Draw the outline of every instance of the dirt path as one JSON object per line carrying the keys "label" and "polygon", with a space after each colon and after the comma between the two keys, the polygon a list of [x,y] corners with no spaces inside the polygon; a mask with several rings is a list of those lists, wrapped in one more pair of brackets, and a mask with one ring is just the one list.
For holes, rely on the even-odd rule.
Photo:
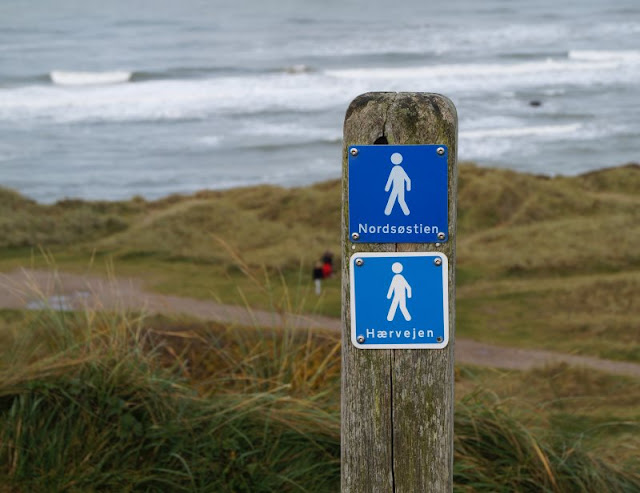
{"label": "dirt path", "polygon": [[[207,320],[236,324],[240,326],[322,328],[339,331],[341,327],[340,319],[311,315],[306,316],[271,312],[221,304],[215,302],[146,292],[140,280],[132,279],[115,279],[109,280],[66,273],[53,273],[44,271],[21,270],[0,275],[0,308],[37,309],[47,306],[64,309],[78,309],[89,307],[94,309],[123,310],[131,309],[170,315],[185,314]],[[456,337],[455,344],[456,361],[467,364],[507,369],[526,370],[548,364],[564,362],[572,366],[585,367],[616,374],[640,377],[640,364],[599,359],[594,357],[571,355],[542,350],[513,348],[492,345]]]}

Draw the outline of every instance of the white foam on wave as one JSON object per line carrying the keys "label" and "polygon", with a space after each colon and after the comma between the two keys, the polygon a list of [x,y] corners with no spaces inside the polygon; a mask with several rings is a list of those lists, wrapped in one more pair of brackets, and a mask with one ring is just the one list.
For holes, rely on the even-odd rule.
{"label": "white foam on wave", "polygon": [[89,72],[67,71],[53,71],[49,74],[51,80],[54,84],[66,86],[76,86],[99,85],[118,84],[128,82],[132,76],[132,72],[124,71]]}
{"label": "white foam on wave", "polygon": [[[253,114],[262,112],[321,111],[343,108],[357,95],[371,90],[404,91],[425,91],[442,92],[454,97],[471,93],[476,97],[480,94],[510,99],[520,90],[561,90],[564,85],[575,87],[615,84],[635,84],[640,76],[640,64],[605,58],[592,60],[576,60],[567,58],[514,63],[436,64],[430,66],[339,69],[314,72],[257,74],[199,79],[152,80],[130,84],[113,84],[118,80],[124,81],[130,78],[130,72],[108,72],[69,76],[66,84],[46,86],[37,85],[0,89],[0,120],[50,120],[64,122],[89,121],[142,121],[199,119],[228,114]],[[69,85],[85,85],[81,91]]]}
{"label": "white foam on wave", "polygon": [[511,63],[473,63],[439,64],[409,67],[365,67],[361,68],[329,70],[325,72],[328,76],[353,84],[358,83],[367,87],[387,90],[418,91],[428,88],[435,92],[444,92],[449,94],[459,92],[479,94],[488,92],[497,93],[523,90],[543,90],[562,86],[587,87],[598,85],[623,84],[634,84],[640,77],[640,64],[632,63],[619,59],[576,60],[562,57],[541,60]]}
{"label": "white foam on wave", "polygon": [[244,125],[240,130],[241,134],[250,138],[257,137],[265,137],[275,139],[282,138],[300,140],[308,140],[328,142],[334,142],[342,139],[342,132],[340,128],[336,127],[324,127],[316,126],[310,129],[308,125],[301,125],[297,123],[277,123],[251,122]]}
{"label": "white foam on wave", "polygon": [[574,60],[588,61],[605,62],[615,62],[640,63],[640,51],[636,50],[620,50],[616,51],[608,50],[571,50],[568,54],[568,58]]}
{"label": "white foam on wave", "polygon": [[470,77],[478,78],[499,77],[506,77],[512,79],[519,77],[530,77],[534,76],[538,79],[548,79],[550,75],[554,77],[559,74],[594,71],[609,67],[613,67],[617,62],[605,59],[594,61],[576,62],[563,59],[545,59],[547,60],[508,64],[491,63],[487,64],[448,64],[412,67],[366,68],[330,70],[325,73],[343,79],[358,79],[362,78],[379,80],[388,79],[407,79],[445,77],[449,78]]}
{"label": "white foam on wave", "polygon": [[337,32],[333,35],[328,35],[320,44],[314,36],[303,39],[293,39],[279,47],[290,56],[319,56],[326,57],[398,55],[432,55],[437,56],[449,53],[472,52],[503,51],[506,46],[512,47],[517,46],[530,47],[542,43],[546,44],[565,40],[569,34],[566,26],[546,24],[542,25],[534,25],[526,23],[511,23],[499,26],[483,26],[478,23],[471,27],[467,24],[455,24],[447,27],[448,36],[443,36],[441,29],[434,29],[430,21],[416,17],[413,21],[406,24],[392,22],[371,26],[369,32],[365,33],[357,29]]}
{"label": "white foam on wave", "polygon": [[631,16],[628,16],[626,21],[622,21],[598,23],[591,25],[589,31],[593,39],[599,39],[608,38],[619,43],[621,38],[634,39],[630,37],[640,33],[640,23]]}
{"label": "white foam on wave", "polygon": [[505,137],[520,137],[539,136],[543,137],[548,136],[552,137],[565,136],[569,134],[574,134],[582,128],[582,125],[578,123],[571,123],[573,124],[520,127],[495,128],[491,129],[480,129],[464,131],[460,131],[460,139],[467,139],[501,138]]}
{"label": "white foam on wave", "polygon": [[564,88],[551,88],[543,91],[542,92],[544,95],[552,97],[555,96],[560,96],[566,94],[566,89]]}
{"label": "white foam on wave", "polygon": [[349,84],[318,74],[279,74],[240,76],[184,80],[159,80],[128,84],[87,86],[81,91],[65,86],[34,86],[0,89],[0,119],[11,120],[51,120],[61,122],[92,121],[144,121],[198,119],[227,114],[251,114],[274,111],[313,111],[346,105],[358,92],[358,84]]}
{"label": "white foam on wave", "polygon": [[206,147],[219,147],[221,143],[221,139],[222,140],[220,136],[211,135],[207,135],[198,139],[198,143]]}
{"label": "white foam on wave", "polygon": [[294,65],[288,66],[283,70],[285,73],[292,74],[299,74],[313,72],[314,70],[313,68],[307,65],[303,64],[296,64]]}

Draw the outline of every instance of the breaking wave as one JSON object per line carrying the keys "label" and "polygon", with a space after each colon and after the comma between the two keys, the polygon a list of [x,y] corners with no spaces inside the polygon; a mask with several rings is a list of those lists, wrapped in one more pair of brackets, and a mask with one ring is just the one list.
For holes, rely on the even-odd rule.
{"label": "breaking wave", "polygon": [[54,84],[66,86],[108,85],[113,84],[119,84],[129,82],[132,76],[132,72],[126,71],[87,72],[71,71],[63,71],[53,70],[49,75],[51,80]]}
{"label": "breaking wave", "polygon": [[571,124],[535,126],[515,128],[514,127],[504,128],[483,129],[469,130],[460,132],[460,137],[472,139],[512,137],[537,136],[553,136],[573,134],[580,130],[582,126],[578,123]]}
{"label": "breaking wave", "polygon": [[568,59],[576,60],[598,62],[621,62],[636,63],[640,62],[640,51],[636,50],[613,50],[609,51],[603,50],[573,50],[568,53]]}

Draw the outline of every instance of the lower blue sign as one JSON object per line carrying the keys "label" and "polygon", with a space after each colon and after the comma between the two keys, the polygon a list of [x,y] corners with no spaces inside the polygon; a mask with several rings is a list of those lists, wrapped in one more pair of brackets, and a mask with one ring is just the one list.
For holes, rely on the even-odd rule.
{"label": "lower blue sign", "polygon": [[364,252],[352,255],[350,262],[351,304],[351,339],[354,346],[363,349],[436,349],[445,347],[448,343],[449,335],[448,291],[448,260],[445,254],[432,252],[390,253]]}

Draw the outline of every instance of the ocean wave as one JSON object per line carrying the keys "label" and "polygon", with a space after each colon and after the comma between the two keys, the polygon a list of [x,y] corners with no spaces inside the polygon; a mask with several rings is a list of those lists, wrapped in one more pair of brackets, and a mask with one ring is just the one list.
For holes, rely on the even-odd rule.
{"label": "ocean wave", "polygon": [[451,53],[475,53],[482,52],[483,56],[492,51],[502,52],[507,47],[511,49],[520,46],[526,48],[540,44],[547,46],[554,46],[554,41],[559,43],[565,40],[569,34],[565,26],[555,25],[544,25],[523,23],[484,27],[477,24],[471,28],[462,25],[448,28],[449,36],[443,36],[441,30],[436,29],[428,22],[419,19],[409,24],[397,26],[392,30],[388,26],[380,27],[370,35],[363,35],[360,30],[347,31],[322,43],[318,43],[316,38],[312,38],[296,40],[285,47],[293,56],[305,56],[335,58],[341,58],[353,56],[413,55],[426,56],[439,56]]}
{"label": "ocean wave", "polygon": [[545,74],[553,74],[555,79],[555,74],[596,71],[615,66],[618,60],[605,59],[587,60],[550,59],[527,62],[508,64],[489,63],[481,64],[444,64],[427,66],[405,67],[389,67],[363,68],[328,70],[326,74],[343,79],[411,79],[421,77],[484,77],[502,77],[535,76],[539,78]]}
{"label": "ocean wave", "polygon": [[342,140],[342,133],[341,129],[334,127],[315,127],[311,128],[294,123],[273,123],[266,125],[262,122],[248,122],[239,128],[240,132],[244,135],[252,137],[264,137],[274,139],[283,137],[288,139],[295,138],[308,138],[310,135],[315,140],[327,142],[336,142]]}
{"label": "ocean wave", "polygon": [[640,62],[640,51],[636,50],[572,50],[568,52],[568,58],[573,60],[603,62],[625,62],[636,63]]}
{"label": "ocean wave", "polygon": [[225,66],[217,67],[213,66],[209,67],[207,66],[199,67],[173,67],[165,69],[133,71],[131,78],[131,82],[138,82],[158,80],[202,79],[219,76],[248,76],[265,73],[267,72],[261,69],[242,67],[231,67]]}
{"label": "ocean wave", "polygon": [[515,137],[546,136],[555,137],[561,135],[574,134],[582,128],[582,125],[578,123],[570,124],[523,127],[515,127],[470,130],[466,131],[460,131],[460,139],[477,139],[492,138]]}
{"label": "ocean wave", "polygon": [[87,72],[53,70],[49,75],[51,80],[54,84],[68,86],[104,85],[125,83],[131,80],[132,72],[126,71]]}
{"label": "ocean wave", "polygon": [[353,87],[317,74],[298,74],[294,77],[288,74],[279,73],[256,76],[174,80],[157,80],[135,83],[111,85],[88,85],[81,92],[57,85],[48,86],[38,85],[0,89],[0,120],[49,120],[59,122],[100,121],[161,121],[202,119],[222,115],[249,115],[259,113],[302,111],[321,111],[338,106],[344,106],[356,95]]}
{"label": "ocean wave", "polygon": [[219,147],[222,140],[221,136],[209,135],[208,136],[204,136],[197,139],[197,142],[201,145],[205,147]]}
{"label": "ocean wave", "polygon": [[71,86],[105,85],[158,80],[174,80],[206,78],[218,76],[247,76],[273,73],[290,74],[298,74],[311,73],[316,71],[313,67],[303,64],[295,64],[289,66],[273,69],[244,68],[230,67],[179,67],[156,70],[126,71],[119,70],[109,71],[68,71],[54,70],[49,73],[15,81],[23,84],[31,82],[51,82],[56,85]]}
{"label": "ocean wave", "polygon": [[521,61],[556,59],[567,57],[567,52],[560,50],[555,51],[545,50],[531,50],[533,51],[521,50],[523,51],[506,52],[497,54],[497,58],[505,60]]}
{"label": "ocean wave", "polygon": [[[549,91],[612,85],[633,87],[640,76],[640,64],[607,58],[577,60],[565,58],[512,63],[475,63],[439,64],[411,67],[369,67],[312,71],[308,66],[300,66],[300,73],[256,71],[233,75],[222,74],[175,78],[181,69],[171,69],[164,73],[166,78],[157,78],[164,72],[65,72],[67,84],[85,85],[82,91],[72,90],[63,84],[44,85],[40,84],[0,88],[0,120],[49,120],[65,122],[88,121],[137,121],[194,120],[223,115],[245,115],[335,111],[346,106],[356,95],[371,91],[428,91],[445,93],[455,100],[469,95],[496,98],[500,101],[513,100],[521,92],[550,95]],[[594,57],[579,51],[572,56]],[[115,84],[106,81],[136,82]]]}
{"label": "ocean wave", "polygon": [[286,73],[291,74],[293,74],[310,73],[315,71],[316,70],[307,65],[303,64],[296,64],[284,68],[279,71]]}

